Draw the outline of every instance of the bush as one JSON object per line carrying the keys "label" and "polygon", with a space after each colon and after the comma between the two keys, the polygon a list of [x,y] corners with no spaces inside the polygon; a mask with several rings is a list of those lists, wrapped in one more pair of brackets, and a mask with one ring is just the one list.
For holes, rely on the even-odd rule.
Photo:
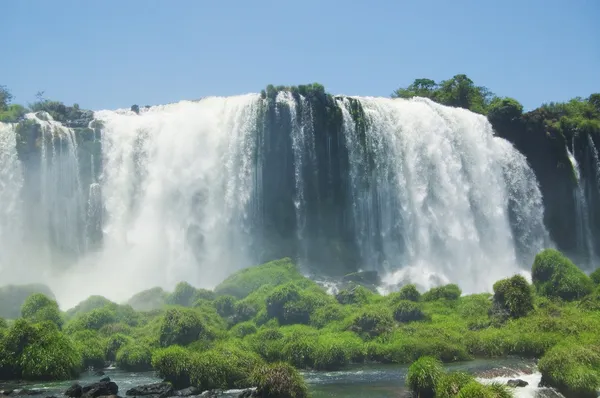
{"label": "bush", "polygon": [[167,296],[166,301],[167,304],[184,306],[187,307],[191,307],[196,299],[196,289],[187,282],[181,282],[176,285],[174,292]]}
{"label": "bush", "polygon": [[121,369],[127,371],[134,371],[132,372],[150,370],[152,367],[152,354],[150,348],[146,345],[138,343],[127,343],[118,350],[116,357],[117,366]]}
{"label": "bush", "polygon": [[594,284],[599,285],[600,285],[600,268],[598,268],[590,274],[590,278],[593,282]]}
{"label": "bush", "polygon": [[538,367],[542,375],[542,385],[550,386],[555,388],[562,392],[565,396],[590,397],[595,398],[600,387],[600,349],[596,346],[591,346],[587,347],[582,345],[568,344],[562,344],[551,349],[539,360]]}
{"label": "bush", "polygon": [[516,100],[512,98],[507,97],[503,98],[496,98],[491,103],[488,110],[488,118],[491,124],[496,127],[497,125],[503,123],[503,124],[518,120],[522,116],[523,110],[523,106]]}
{"label": "bush", "polygon": [[397,294],[398,299],[401,300],[407,300],[417,302],[420,300],[421,296],[420,292],[417,290],[416,285],[412,284],[408,284],[408,285],[403,286]]}
{"label": "bush", "polygon": [[472,381],[462,387],[457,396],[459,398],[495,398],[495,396],[491,390],[487,387],[476,381]]}
{"label": "bush", "polygon": [[421,296],[424,301],[433,301],[442,299],[451,300],[456,300],[461,297],[462,292],[460,288],[455,284],[450,284],[442,286],[433,288],[428,291]]}
{"label": "bush", "polygon": [[152,367],[158,372],[159,376],[172,384],[177,389],[186,388],[191,385],[190,376],[190,372],[192,360],[192,355],[186,348],[175,345],[165,348],[156,350],[152,356]]}
{"label": "bush", "polygon": [[424,398],[434,398],[436,394],[436,386],[445,372],[440,361],[435,358],[425,356],[420,358],[409,367],[407,376],[406,377],[406,384],[416,396]]}
{"label": "bush", "polygon": [[214,300],[213,304],[219,315],[223,317],[228,317],[234,314],[235,305],[236,301],[235,297],[228,295],[219,296],[216,300]]}
{"label": "bush", "polygon": [[257,266],[246,268],[230,276],[215,288],[215,292],[220,295],[232,295],[238,299],[242,299],[262,286],[269,284],[275,286],[294,281],[306,279],[300,273],[296,267],[288,257],[283,259],[277,260]]}
{"label": "bush", "polygon": [[32,284],[30,285],[9,285],[0,287],[0,317],[8,319],[17,319],[21,314],[21,308],[27,298],[33,294],[37,293],[41,293],[50,298],[55,298],[52,292],[46,285],[36,284]]}
{"label": "bush", "polygon": [[187,345],[199,339],[201,334],[206,333],[206,326],[196,311],[190,309],[178,308],[172,308],[167,310],[163,317],[160,325],[159,340],[160,345],[164,347],[172,345]]}
{"label": "bush", "polygon": [[373,297],[375,297],[375,294],[366,288],[360,285],[356,285],[349,288],[342,290],[336,294],[336,300],[341,304],[352,304],[365,305],[371,302]]}
{"label": "bush", "polygon": [[254,369],[250,377],[250,384],[257,387],[256,395],[267,398],[303,398],[309,396],[307,387],[302,377],[297,370],[288,364],[282,363],[276,363],[269,365],[263,365]]}
{"label": "bush", "polygon": [[258,310],[254,306],[247,302],[243,301],[239,301],[235,303],[234,308],[233,322],[236,323],[247,321],[253,318],[257,314]]}
{"label": "bush", "polygon": [[106,325],[117,322],[117,317],[115,311],[107,305],[106,307],[95,309],[89,312],[80,314],[74,317],[66,326],[66,330],[70,333],[80,330],[98,330]]}
{"label": "bush", "polygon": [[40,293],[35,293],[26,299],[21,309],[21,314],[23,318],[35,323],[46,321],[50,321],[61,327],[63,323],[62,317],[58,306],[57,302]]}
{"label": "bush", "polygon": [[518,318],[527,315],[533,308],[533,296],[531,288],[528,282],[520,275],[516,275],[512,277],[498,281],[493,285],[494,293],[494,303],[509,314],[512,318]]}
{"label": "bush", "polygon": [[105,353],[105,358],[109,361],[116,361],[116,355],[119,349],[125,345],[133,343],[134,340],[130,337],[126,335],[119,333],[110,335],[106,341],[104,353]]}
{"label": "bush", "polygon": [[592,280],[566,257],[558,251],[553,249],[546,249],[536,255],[532,269],[532,279],[538,293],[541,295],[552,298],[560,298],[569,301],[579,299],[592,292],[593,288]]}
{"label": "bush", "polygon": [[69,319],[77,315],[89,312],[93,310],[103,308],[106,306],[114,303],[106,298],[98,295],[94,295],[89,297],[85,300],[81,302],[74,307],[70,309],[66,312],[67,318]]}
{"label": "bush", "polygon": [[474,381],[475,380],[473,376],[465,372],[450,372],[452,373],[443,374],[439,379],[436,385],[435,390],[437,398],[452,398],[456,397],[460,390],[466,385]]}
{"label": "bush", "polygon": [[338,304],[334,303],[318,308],[310,315],[310,324],[315,327],[320,328],[326,327],[332,323],[340,321],[347,317],[351,310],[349,307],[343,307]]}
{"label": "bush", "polygon": [[276,318],[281,325],[298,324],[308,324],[310,320],[311,315],[317,307],[326,305],[329,298],[324,291],[320,289],[316,291],[310,288],[304,288],[300,284],[292,282],[275,288],[266,298],[266,310],[269,318]]}
{"label": "bush", "polygon": [[388,332],[392,330],[394,323],[391,312],[388,308],[378,305],[363,308],[352,320],[349,330],[353,331],[362,337],[367,338],[373,338]]}
{"label": "bush", "polygon": [[394,310],[394,317],[396,321],[401,322],[406,322],[417,321],[421,320],[426,319],[425,315],[421,310],[414,302],[405,300],[398,302]]}
{"label": "bush", "polygon": [[316,341],[313,352],[314,360],[313,368],[320,370],[337,370],[344,367],[353,361],[358,362],[364,360],[366,353],[364,349],[364,345],[361,339],[353,333],[349,332],[333,333],[320,335]]}
{"label": "bush", "polygon": [[106,353],[106,343],[102,340],[97,332],[92,330],[82,330],[70,335],[82,357],[82,363],[85,369],[91,367],[96,369],[100,369],[104,368],[106,360],[105,351]]}
{"label": "bush", "polygon": [[232,342],[227,342],[207,351],[192,357],[192,362],[190,376],[191,384],[203,390],[242,388],[249,387],[248,380],[252,370],[262,364],[262,359],[252,352],[246,347],[237,345]]}
{"label": "bush", "polygon": [[127,304],[131,305],[135,310],[140,311],[150,311],[162,308],[165,305],[168,294],[160,287],[154,287],[156,288],[149,289],[136,294],[127,301]]}
{"label": "bush", "polygon": [[245,337],[245,336],[253,334],[257,332],[257,328],[255,324],[251,321],[247,321],[247,322],[240,323],[231,328],[229,332],[230,335],[234,337],[241,338]]}

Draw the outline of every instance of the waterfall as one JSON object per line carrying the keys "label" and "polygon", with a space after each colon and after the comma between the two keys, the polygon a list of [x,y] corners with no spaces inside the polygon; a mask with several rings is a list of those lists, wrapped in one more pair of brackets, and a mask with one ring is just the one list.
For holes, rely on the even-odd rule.
{"label": "waterfall", "polygon": [[[424,288],[455,281],[467,292],[489,290],[494,281],[530,268],[535,253],[551,243],[543,223],[543,203],[535,176],[524,156],[503,139],[496,137],[486,118],[463,109],[442,106],[425,99],[397,99],[306,95],[291,91],[284,91],[263,99],[259,94],[207,98],[145,108],[137,114],[129,110],[102,110],[94,113],[101,136],[66,127],[43,114],[26,117],[40,128],[32,132],[33,149],[19,163],[15,126],[0,124],[0,199],[9,205],[0,210],[0,236],[19,223],[27,224],[23,241],[32,246],[35,262],[51,271],[33,274],[52,286],[59,301],[69,304],[96,293],[118,300],[155,285],[170,288],[183,279],[197,286],[212,287],[235,270],[283,256],[294,257],[306,272],[332,274],[370,268],[383,273],[388,286],[410,280]],[[20,212],[21,201],[30,215]]]}
{"label": "waterfall", "polygon": [[[576,216],[575,222],[577,234],[578,252],[583,253],[586,257],[585,261],[591,264],[594,258],[594,250],[593,239],[591,229],[589,212],[587,200],[584,189],[584,185],[581,179],[580,169],[577,160],[567,146],[567,154],[573,170],[577,185],[574,192]],[[573,139],[572,147],[575,148]]]}
{"label": "waterfall", "polygon": [[17,248],[21,247],[23,220],[22,205],[20,195],[23,184],[23,177],[21,165],[19,161],[16,147],[15,124],[0,123],[0,272],[2,282],[6,283],[9,274],[18,273],[19,269],[17,262],[18,252]]}
{"label": "waterfall", "polygon": [[[389,271],[400,270],[389,274],[388,283],[397,283],[407,279],[426,287],[443,282],[456,281],[467,291],[474,291],[489,287],[500,278],[520,271],[519,262],[527,264],[548,240],[544,226],[541,195],[533,174],[523,157],[505,140],[495,137],[491,127],[485,118],[462,109],[443,107],[425,99],[399,100],[376,98],[358,98],[367,117],[366,144],[362,145],[346,109],[344,116],[351,171],[353,207],[358,242],[367,265],[377,269],[380,265]],[[511,214],[518,219],[520,228],[515,235],[510,222]]]}
{"label": "waterfall", "polygon": [[594,171],[596,178],[596,187],[600,193],[600,159],[598,151],[593,141],[592,137],[588,134],[587,136],[590,149],[591,149],[594,161]]}

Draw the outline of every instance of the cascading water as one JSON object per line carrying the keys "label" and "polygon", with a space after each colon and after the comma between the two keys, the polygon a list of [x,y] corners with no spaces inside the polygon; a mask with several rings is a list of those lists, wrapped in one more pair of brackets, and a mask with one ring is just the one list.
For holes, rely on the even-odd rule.
{"label": "cascading water", "polygon": [[[567,154],[572,167],[577,184],[577,186],[574,192],[576,211],[576,220],[577,240],[579,247],[578,252],[583,253],[586,257],[584,261],[589,264],[594,260],[594,250],[593,239],[590,225],[590,221],[588,205],[581,176],[579,165],[573,153],[572,153],[567,146]],[[572,145],[574,149],[574,140]]]}
{"label": "cascading water", "polygon": [[[425,287],[441,282],[458,281],[466,292],[490,287],[495,280],[519,271],[518,260],[531,257],[547,243],[547,235],[542,220],[542,199],[533,174],[523,157],[505,140],[494,137],[491,127],[485,118],[464,110],[440,106],[428,100],[396,100],[364,97],[361,101],[367,120],[365,135],[367,156],[350,121],[348,111],[344,112],[348,141],[357,239],[367,263],[385,262],[388,271],[401,269],[388,277],[388,283],[397,283],[406,278]],[[520,230],[514,235],[510,220],[511,212],[519,221]]]}
{"label": "cascading water", "polygon": [[[0,173],[1,196],[18,208],[20,184],[26,188],[25,199],[41,197],[33,228],[45,245],[80,254],[76,265],[41,280],[52,285],[59,301],[69,305],[94,293],[121,300],[140,290],[156,286],[171,288],[182,279],[198,286],[211,287],[236,269],[283,256],[293,257],[313,272],[333,270],[374,269],[385,272],[390,285],[408,279],[425,287],[448,281],[459,283],[465,292],[488,290],[494,281],[529,267],[535,253],[550,243],[543,222],[543,206],[536,179],[525,158],[503,139],[495,137],[486,119],[469,111],[441,106],[423,98],[411,100],[349,97],[321,99],[283,91],[268,99],[256,94],[224,98],[210,98],[142,109],[139,114],[127,110],[95,112],[95,118],[102,124],[101,149],[97,157],[78,148],[74,130],[32,115],[28,118],[42,127],[39,167],[25,163],[30,181],[20,181],[13,127],[2,125],[0,165],[8,164]],[[22,217],[2,208],[0,233]],[[84,163],[91,169],[84,172],[77,168]]]}

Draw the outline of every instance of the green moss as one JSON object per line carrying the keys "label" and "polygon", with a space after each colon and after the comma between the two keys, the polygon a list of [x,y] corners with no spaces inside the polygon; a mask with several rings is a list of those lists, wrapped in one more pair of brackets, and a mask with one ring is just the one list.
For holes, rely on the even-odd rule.
{"label": "green moss", "polygon": [[406,384],[416,396],[424,398],[434,398],[436,393],[436,386],[444,374],[444,370],[438,359],[430,357],[424,356],[415,361],[409,368],[406,378]]}
{"label": "green moss", "polygon": [[150,348],[146,345],[133,342],[129,342],[119,349],[116,356],[116,363],[119,368],[126,371],[135,371],[133,372],[150,370],[152,367],[152,354]]}
{"label": "green moss", "polygon": [[239,299],[241,299],[263,286],[268,284],[275,285],[280,285],[288,282],[305,279],[299,272],[296,267],[288,257],[283,259],[274,261],[265,264],[244,269],[234,274],[229,277],[215,288],[215,292],[220,295],[231,295]]}
{"label": "green moss", "polygon": [[493,285],[494,293],[494,303],[500,308],[508,313],[510,317],[517,318],[527,315],[533,308],[533,296],[531,287],[522,275],[516,275],[512,277],[498,281]]}
{"label": "green moss", "polygon": [[269,398],[303,398],[309,396],[308,389],[301,375],[292,367],[288,364],[282,363],[277,363],[269,365],[262,365],[253,370],[250,377],[250,384],[257,386],[257,394],[262,397]]}
{"label": "green moss", "polygon": [[553,249],[547,249],[537,254],[532,269],[532,279],[538,293],[541,295],[552,298],[560,298],[566,300],[574,300],[579,299],[592,292],[593,288],[593,284],[592,280],[566,257],[561,253]]}

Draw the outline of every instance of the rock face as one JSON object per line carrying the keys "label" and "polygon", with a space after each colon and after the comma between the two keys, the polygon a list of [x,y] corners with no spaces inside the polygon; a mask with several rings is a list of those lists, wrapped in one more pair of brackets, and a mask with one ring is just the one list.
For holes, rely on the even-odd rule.
{"label": "rock face", "polygon": [[111,381],[107,382],[101,381],[102,382],[93,383],[89,385],[82,388],[82,397],[87,398],[96,398],[102,396],[106,396],[117,395],[118,391],[118,387],[117,384]]}
{"label": "rock face", "polygon": [[135,387],[126,391],[126,396],[154,396],[158,397],[163,398],[169,397],[174,395],[174,391],[172,385],[169,383],[164,382],[162,383],[157,383]]}
{"label": "rock face", "polygon": [[186,397],[198,395],[202,392],[197,388],[192,386],[184,389],[178,390],[174,392],[174,396],[182,397]]}

